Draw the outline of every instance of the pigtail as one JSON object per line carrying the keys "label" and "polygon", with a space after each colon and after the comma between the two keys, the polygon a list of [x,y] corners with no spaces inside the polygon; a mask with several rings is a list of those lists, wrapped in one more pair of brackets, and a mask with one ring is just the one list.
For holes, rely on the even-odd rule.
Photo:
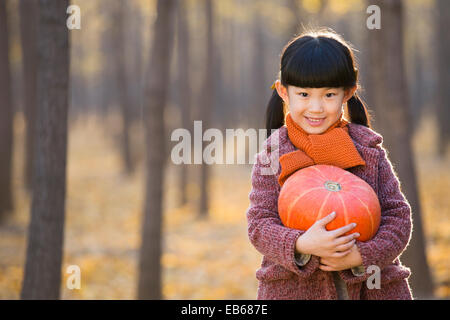
{"label": "pigtail", "polygon": [[367,127],[371,128],[370,117],[367,106],[365,104],[359,96],[355,93],[347,102],[349,116],[352,123],[363,125]]}
{"label": "pigtail", "polygon": [[281,128],[284,124],[284,117],[285,119],[284,111],[283,100],[278,94],[277,90],[273,89],[272,95],[268,103],[266,111],[266,122],[267,138],[272,134],[271,130]]}

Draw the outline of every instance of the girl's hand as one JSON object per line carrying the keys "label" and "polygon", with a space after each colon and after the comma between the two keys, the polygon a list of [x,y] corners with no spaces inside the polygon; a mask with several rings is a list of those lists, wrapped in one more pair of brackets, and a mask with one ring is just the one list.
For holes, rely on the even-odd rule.
{"label": "girl's hand", "polygon": [[334,212],[317,221],[302,235],[297,239],[296,246],[297,253],[310,254],[325,258],[340,258],[346,256],[351,252],[352,248],[356,241],[355,239],[360,236],[357,232],[350,235],[342,236],[356,226],[355,222],[335,230],[329,231],[326,230],[325,226],[335,218],[336,214]]}
{"label": "girl's hand", "polygon": [[354,267],[362,265],[363,260],[355,243],[350,250],[349,254],[343,257],[337,258],[330,257],[326,258],[320,258],[320,264],[319,269],[326,271],[336,271],[345,270]]}

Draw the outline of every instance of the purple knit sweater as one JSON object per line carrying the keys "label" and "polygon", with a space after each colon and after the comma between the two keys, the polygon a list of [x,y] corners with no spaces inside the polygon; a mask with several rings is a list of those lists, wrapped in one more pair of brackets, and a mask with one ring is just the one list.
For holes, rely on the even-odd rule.
{"label": "purple knit sweater", "polygon": [[[294,256],[296,239],[305,232],[283,226],[278,213],[278,199],[280,188],[278,183],[281,167],[278,160],[280,156],[298,149],[289,140],[285,125],[272,134],[266,141],[261,152],[256,155],[256,161],[252,171],[252,189],[249,195],[250,203],[247,213],[249,239],[254,246],[263,256],[261,267],[256,272],[256,277],[259,281],[257,299],[338,299],[333,273],[319,270],[319,257],[313,255],[307,263],[301,267],[297,264]],[[367,166],[354,167],[347,170],[366,181],[377,193],[381,207],[381,224],[375,237],[366,242],[356,242],[366,270],[372,265],[378,266],[381,271],[380,289],[369,288],[368,282],[373,283],[373,272],[356,277],[350,270],[338,271],[339,275],[346,285],[349,299],[412,299],[411,291],[407,280],[411,271],[400,263],[399,257],[408,244],[412,230],[411,208],[401,191],[399,181],[387,156],[386,151],[382,146],[382,137],[371,129],[361,125],[349,123],[349,134]],[[278,143],[273,141],[278,136]]]}

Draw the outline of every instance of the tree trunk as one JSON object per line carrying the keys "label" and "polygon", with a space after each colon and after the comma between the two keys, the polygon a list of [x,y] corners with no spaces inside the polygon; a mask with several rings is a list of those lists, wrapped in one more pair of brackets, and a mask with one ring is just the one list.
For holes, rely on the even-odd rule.
{"label": "tree trunk", "polygon": [[383,144],[389,152],[389,157],[392,162],[402,184],[402,189],[412,208],[413,230],[412,238],[408,247],[402,256],[402,261],[413,270],[410,279],[410,283],[415,297],[424,298],[433,296],[433,286],[429,268],[427,262],[425,248],[425,242],[422,225],[420,204],[417,189],[414,158],[411,145],[411,119],[406,83],[406,79],[404,67],[403,44],[403,12],[402,1],[398,0],[376,1],[381,10],[381,29],[369,30],[370,44],[371,48],[370,53],[371,65],[375,66],[370,72],[372,77],[371,81],[374,101],[375,121],[374,125],[384,138]]}
{"label": "tree trunk", "polygon": [[[263,128],[264,118],[264,109],[272,93],[270,88],[271,82],[275,80],[275,79],[268,80],[266,76],[266,57],[265,52],[267,52],[266,43],[266,38],[264,32],[265,30],[263,18],[261,15],[263,3],[259,3],[258,10],[254,14],[253,22],[252,26],[253,30],[253,44],[254,56],[252,64],[253,69],[251,73],[255,80],[252,84],[251,100],[252,108],[248,113],[249,117],[248,121],[249,127],[257,130]],[[297,26],[299,26],[299,20],[296,20],[293,30],[297,31]],[[249,154],[249,159],[254,156]],[[248,150],[249,145],[247,143],[246,145]]]}
{"label": "tree trunk", "polygon": [[6,5],[5,1],[0,1],[0,89],[0,156],[0,225],[13,210],[13,206],[11,182],[12,178],[12,165],[13,117],[13,110],[11,94],[11,76],[9,58],[9,51],[8,34],[6,10]]}
{"label": "tree trunk", "polygon": [[122,159],[126,173],[131,174],[134,170],[134,165],[131,153],[130,142],[131,113],[132,109],[132,101],[129,96],[129,88],[127,80],[126,55],[125,50],[125,44],[126,40],[125,35],[125,15],[127,2],[120,0],[114,4],[116,4],[113,26],[114,30],[113,32],[114,36],[115,48],[113,51],[115,65],[116,67],[115,74],[119,101],[118,102],[122,117],[122,129],[120,141]]}
{"label": "tree trunk", "polygon": [[147,71],[148,81],[146,95],[146,102],[147,106],[144,110],[146,134],[146,182],[145,205],[142,228],[142,239],[139,268],[138,299],[161,299],[161,268],[160,264],[161,252],[161,237],[163,188],[166,153],[165,148],[164,115],[169,81],[170,43],[173,33],[173,13],[175,6],[175,0],[157,0],[157,16],[155,24],[151,58]]}
{"label": "tree trunk", "polygon": [[437,27],[436,33],[438,37],[436,42],[438,46],[438,59],[437,63],[438,67],[438,95],[436,111],[438,127],[438,153],[440,157],[444,157],[450,140],[450,111],[450,75],[449,69],[450,45],[449,33],[447,29],[450,18],[450,2],[447,0],[438,0],[437,5],[438,12]]}
{"label": "tree trunk", "polygon": [[132,113],[131,117],[133,121],[137,119],[141,122],[142,118],[142,99],[143,101],[142,78],[143,72],[142,67],[144,63],[142,56],[143,48],[142,32],[144,28],[142,28],[143,22],[142,12],[135,2],[130,11],[128,16],[131,16],[133,21],[130,27],[129,35],[131,31],[130,39],[131,37],[131,56],[133,56],[133,60],[131,65],[132,77],[128,77],[129,86],[128,87],[132,95],[131,99],[133,104]]}
{"label": "tree trunk", "polygon": [[[180,0],[177,13],[178,54],[178,60],[179,96],[178,95],[179,106],[181,110],[182,123],[182,127],[191,131],[191,118],[190,114],[191,110],[191,85],[189,67],[190,63],[189,46],[189,28],[186,17],[187,15],[186,0]],[[188,164],[182,164],[180,167],[180,180],[179,184],[180,196],[179,205],[183,205],[187,203]]]}
{"label": "tree trunk", "polygon": [[[210,128],[211,120],[211,111],[213,107],[214,99],[214,68],[213,70],[214,56],[213,29],[213,0],[205,0],[206,26],[206,47],[207,45],[206,53],[205,72],[203,88],[201,91],[202,97],[201,117],[203,130],[206,130]],[[200,202],[199,215],[204,218],[208,217],[209,205],[209,197],[210,191],[208,185],[210,178],[210,166],[202,161],[200,172]],[[202,151],[206,147],[204,141]]]}
{"label": "tree trunk", "polygon": [[422,118],[422,110],[424,106],[424,93],[425,89],[423,64],[422,57],[420,51],[420,34],[416,34],[414,38],[414,50],[412,54],[413,68],[411,80],[411,85],[410,85],[412,92],[410,92],[411,106],[412,120],[412,124],[413,128],[419,127],[420,121]]}
{"label": "tree trunk", "polygon": [[39,31],[37,39],[38,47],[38,83],[36,137],[34,154],[33,187],[33,198],[31,208],[31,220],[28,232],[28,242],[23,285],[21,295],[21,299],[58,299],[60,295],[65,206],[66,174],[68,97],[69,69],[69,43],[68,30],[66,26],[66,9],[69,4],[69,0],[39,0]]}
{"label": "tree trunk", "polygon": [[[117,92],[114,81],[117,67],[115,64],[112,52],[115,50],[114,35],[111,31],[115,22],[114,19],[114,13],[115,7],[111,5],[107,5],[102,10],[105,17],[108,22],[108,26],[102,31],[101,38],[101,51],[102,55],[101,72],[101,83],[100,110],[100,114],[106,120],[111,110],[111,106],[114,100],[117,96]],[[108,130],[106,125],[104,130]]]}
{"label": "tree trunk", "polygon": [[37,100],[37,50],[36,46],[37,24],[36,20],[38,13],[37,1],[20,0],[19,6],[20,18],[20,27],[23,63],[23,73],[25,97],[24,98],[24,113],[26,121],[26,143],[25,150],[24,173],[25,186],[30,193],[32,189],[32,178],[34,139],[35,124],[36,120],[35,112]]}
{"label": "tree trunk", "polygon": [[[301,33],[301,29],[302,15],[300,4],[297,0],[289,0],[287,4],[287,5],[294,17],[292,26],[285,42],[289,41],[291,38]],[[261,3],[262,6],[265,3]],[[261,16],[260,21],[262,18]],[[323,6],[323,4],[320,5]]]}

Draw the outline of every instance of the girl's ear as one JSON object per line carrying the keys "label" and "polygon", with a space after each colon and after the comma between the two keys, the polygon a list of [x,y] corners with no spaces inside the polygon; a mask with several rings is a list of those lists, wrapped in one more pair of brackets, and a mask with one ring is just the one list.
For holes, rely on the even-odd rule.
{"label": "girl's ear", "polygon": [[348,89],[347,89],[344,91],[345,93],[343,101],[343,103],[345,103],[353,96],[357,89],[357,86],[356,85],[352,87]]}
{"label": "girl's ear", "polygon": [[289,104],[289,100],[287,88],[282,85],[280,80],[276,80],[275,85],[275,87],[279,96],[281,97],[285,104]]}

